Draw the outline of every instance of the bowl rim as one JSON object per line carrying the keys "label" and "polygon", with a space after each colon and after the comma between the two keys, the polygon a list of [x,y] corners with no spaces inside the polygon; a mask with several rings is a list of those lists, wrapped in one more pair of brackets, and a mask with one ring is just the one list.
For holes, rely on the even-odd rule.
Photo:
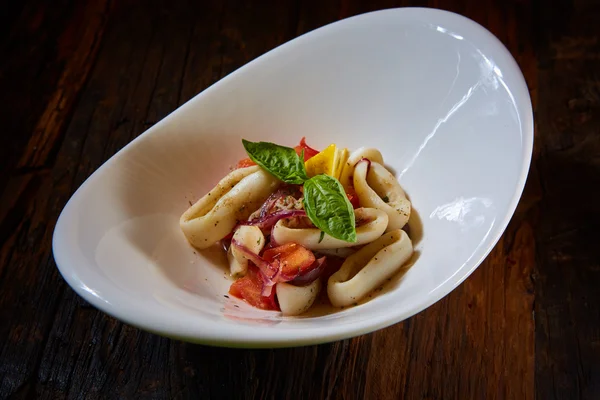
{"label": "bowl rim", "polygon": [[[88,177],[72,195],[65,205],[56,222],[52,240],[52,251],[58,270],[69,286],[82,298],[99,310],[129,325],[163,336],[190,342],[222,347],[263,348],[292,347],[326,343],[363,335],[395,324],[409,318],[433,305],[453,291],[477,269],[497,244],[513,216],[523,192],[531,164],[534,136],[533,109],[529,92],[524,76],[513,56],[499,39],[483,26],[465,16],[449,11],[424,7],[405,7],[384,9],[360,14],[331,23],[303,34],[272,49],[244,65],[200,92],[180,106],[152,127],[139,135],[107,160]],[[223,335],[222,329],[208,329],[204,332],[193,332],[186,328],[184,324],[177,325],[165,324],[164,318],[149,314],[140,317],[140,310],[137,304],[128,304],[127,308],[117,307],[90,292],[77,274],[77,269],[66,252],[66,247],[61,241],[67,222],[67,218],[81,192],[95,180],[112,159],[121,155],[129,149],[139,140],[145,140],[146,136],[159,127],[178,110],[189,106],[198,97],[216,89],[225,82],[234,78],[248,66],[263,62],[281,49],[289,47],[300,41],[325,33],[331,29],[354,20],[364,20],[383,13],[414,13],[429,20],[449,20],[475,31],[487,41],[494,52],[498,52],[514,73],[514,86],[518,86],[523,95],[519,100],[515,100],[523,138],[522,166],[514,192],[504,217],[494,230],[496,234],[490,235],[489,244],[481,256],[468,261],[457,277],[449,286],[414,303],[404,311],[400,312],[393,311],[364,320],[361,324],[344,325],[333,328],[320,328],[297,330],[280,330],[262,331],[262,336],[242,334]]]}

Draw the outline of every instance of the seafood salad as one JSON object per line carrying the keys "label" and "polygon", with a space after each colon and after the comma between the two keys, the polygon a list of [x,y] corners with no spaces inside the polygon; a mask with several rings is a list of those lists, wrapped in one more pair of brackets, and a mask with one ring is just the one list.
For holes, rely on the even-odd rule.
{"label": "seafood salad", "polygon": [[272,143],[241,140],[248,157],[243,160],[211,190],[187,209],[180,218],[180,226],[191,245],[199,249],[205,249],[219,242],[226,252],[231,276],[235,279],[228,293],[260,309],[278,311],[285,315],[299,315],[310,309],[320,292],[325,291],[332,306],[343,307],[357,303],[395,274],[413,255],[413,245],[404,227],[411,216],[411,203],[396,178],[384,165],[381,152],[374,148],[363,147],[352,151],[332,144],[320,152],[314,149],[302,138],[298,146],[287,147]]}

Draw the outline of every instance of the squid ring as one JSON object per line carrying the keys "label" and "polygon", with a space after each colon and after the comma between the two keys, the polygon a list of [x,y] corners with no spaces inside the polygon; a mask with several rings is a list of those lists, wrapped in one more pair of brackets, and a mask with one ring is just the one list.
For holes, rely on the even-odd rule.
{"label": "squid ring", "polygon": [[352,152],[348,158],[344,166],[340,175],[340,182],[346,189],[353,184],[352,174],[353,175],[356,164],[363,159],[368,159],[373,162],[377,162],[383,165],[383,158],[379,150],[373,148],[361,147]]}
{"label": "squid ring", "polygon": [[282,314],[290,316],[302,314],[310,308],[314,302],[321,288],[321,279],[317,279],[309,285],[303,286],[297,286],[287,283],[280,282],[276,286],[276,293]]}
{"label": "squid ring", "polygon": [[224,178],[207,194],[190,207],[180,218],[180,226],[189,242],[197,248],[202,249],[209,247],[229,234],[238,221],[246,220],[252,212],[260,206],[279,184],[277,179],[257,166],[234,170]]}
{"label": "squid ring", "polygon": [[408,222],[411,212],[411,202],[407,199],[404,191],[394,176],[383,166],[377,162],[361,161],[356,165],[353,178],[355,190],[362,206],[374,208],[384,211],[389,217],[388,231],[400,229]]}
{"label": "squid ring", "polygon": [[[251,226],[241,225],[235,232],[232,239],[252,252],[258,255],[265,245],[265,238],[260,228],[256,226]],[[240,277],[246,274],[248,266],[248,258],[243,253],[239,251],[237,247],[232,245],[228,248],[227,256],[230,266],[230,274],[234,277]]]}
{"label": "squid ring", "polygon": [[362,245],[373,241],[382,235],[388,224],[388,217],[386,213],[380,210],[373,208],[359,208],[355,210],[355,215],[357,220],[366,220],[369,221],[357,227],[356,230],[357,241],[352,243],[339,239],[333,237],[327,234],[323,234],[321,230],[317,228],[290,228],[287,223],[286,219],[279,220],[275,225],[272,232],[272,239],[279,244],[284,244],[290,242],[294,242],[310,250],[335,249]]}
{"label": "squid ring", "polygon": [[345,260],[340,269],[329,278],[327,288],[328,296],[332,304],[337,307],[347,306],[360,300],[377,287],[381,285],[405,264],[413,254],[413,248],[411,240],[403,230],[398,229],[385,234],[375,241],[362,248]]}

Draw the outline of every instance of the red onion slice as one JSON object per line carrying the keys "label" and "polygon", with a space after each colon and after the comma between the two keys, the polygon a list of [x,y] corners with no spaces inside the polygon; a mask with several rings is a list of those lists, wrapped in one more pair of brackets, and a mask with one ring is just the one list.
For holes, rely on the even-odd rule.
{"label": "red onion slice", "polygon": [[267,282],[264,283],[262,288],[261,295],[264,297],[270,297],[275,283],[276,282]]}
{"label": "red onion slice", "polygon": [[284,197],[282,190],[278,190],[270,195],[260,208],[259,218],[264,218],[270,211],[278,199]]}
{"label": "red onion slice", "polygon": [[[278,259],[270,263],[266,261],[261,257],[234,239],[231,240],[231,245],[239,251],[250,261],[257,266],[263,281],[263,285],[261,295],[267,297],[271,295],[273,287],[280,282],[287,282],[298,281],[299,286],[310,283],[319,277],[324,265],[325,256],[315,261],[315,267],[300,277],[300,270],[290,275],[283,273]],[[319,270],[316,272],[312,271]]]}
{"label": "red onion slice", "polygon": [[263,218],[270,214],[273,207],[278,200],[286,197],[291,196],[295,198],[301,194],[297,187],[293,186],[286,186],[281,188],[270,195],[260,208],[259,217],[257,218]]}
{"label": "red onion slice", "polygon": [[[281,268],[278,268],[276,275],[270,279],[264,279],[263,280],[263,286],[261,294],[263,296],[270,296],[273,288],[277,283],[286,282],[290,282],[296,279],[298,279],[300,271],[298,270],[295,274],[291,275],[287,275],[282,272]],[[264,278],[264,274],[263,277]]]}
{"label": "red onion slice", "polygon": [[263,275],[263,284],[262,288],[261,295],[267,297],[271,296],[273,288],[277,282],[277,279],[280,273],[279,264],[278,260],[275,260],[274,265],[276,264],[275,268],[277,268],[276,272],[274,276],[270,278]]}
{"label": "red onion slice", "polygon": [[320,277],[324,271],[326,266],[326,258],[325,256],[315,260],[309,271],[302,274],[289,281],[289,283],[298,286],[305,286],[310,284]]}
{"label": "red onion slice", "polygon": [[267,297],[271,295],[273,287],[276,283],[288,281],[295,278],[295,277],[282,276],[281,269],[279,264],[279,260],[276,260],[272,263],[267,262],[261,257],[250,250],[245,246],[234,240],[232,240],[231,245],[244,254],[245,257],[250,261],[257,266],[263,281],[263,285],[261,295]]}
{"label": "red onion slice", "polygon": [[270,280],[277,275],[278,271],[277,267],[266,261],[261,257],[253,252],[245,246],[238,242],[237,240],[233,239],[230,244],[235,247],[239,251],[250,261],[256,265],[263,276],[263,278]]}
{"label": "red onion slice", "polygon": [[263,230],[268,230],[272,228],[280,219],[286,218],[297,217],[301,217],[306,216],[306,212],[303,210],[285,210],[270,214],[264,217],[261,217],[252,221],[248,221],[242,222],[238,225],[256,226]]}
{"label": "red onion slice", "polygon": [[271,213],[272,208],[279,199],[289,196],[294,197],[293,189],[300,195],[300,190],[293,188],[287,187],[278,190],[270,195],[260,208],[259,216],[249,221],[238,222],[227,236],[222,239],[224,240],[228,240],[232,238],[236,230],[241,226],[256,226],[260,228],[266,235],[272,227],[282,218],[301,217],[306,215],[305,210],[283,210]]}

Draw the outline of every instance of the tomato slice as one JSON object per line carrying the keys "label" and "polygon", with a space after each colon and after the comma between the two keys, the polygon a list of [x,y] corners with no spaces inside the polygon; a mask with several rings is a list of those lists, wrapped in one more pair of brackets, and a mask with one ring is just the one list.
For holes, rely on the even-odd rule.
{"label": "tomato slice", "polygon": [[296,152],[300,157],[302,150],[304,150],[304,160],[305,162],[320,152],[312,148],[306,144],[305,138],[304,136],[301,140],[299,145],[294,148]]}
{"label": "tomato slice", "polygon": [[272,290],[270,296],[264,296],[261,294],[263,285],[263,281],[257,267],[249,263],[247,275],[237,280],[230,286],[229,293],[232,295],[245,301],[254,307],[265,310],[272,310],[279,311],[280,309],[275,300],[275,290]]}
{"label": "tomato slice", "polygon": [[281,255],[287,253],[294,251],[299,245],[293,242],[292,242],[277,246],[264,251],[263,255],[263,259],[268,262],[271,262],[276,259],[280,258]]}
{"label": "tomato slice", "polygon": [[308,271],[315,261],[315,256],[311,251],[296,243],[291,242],[277,247],[266,250],[263,255],[263,259],[268,262],[272,262],[278,259],[281,270],[282,277],[291,279]]}
{"label": "tomato slice", "polygon": [[255,165],[257,164],[249,158],[245,158],[245,159],[240,160],[236,166],[235,170],[236,169],[249,167]]}
{"label": "tomato slice", "polygon": [[355,209],[360,207],[359,199],[356,192],[355,192],[354,188],[350,187],[349,186],[346,190],[346,194],[348,198],[354,209]]}

